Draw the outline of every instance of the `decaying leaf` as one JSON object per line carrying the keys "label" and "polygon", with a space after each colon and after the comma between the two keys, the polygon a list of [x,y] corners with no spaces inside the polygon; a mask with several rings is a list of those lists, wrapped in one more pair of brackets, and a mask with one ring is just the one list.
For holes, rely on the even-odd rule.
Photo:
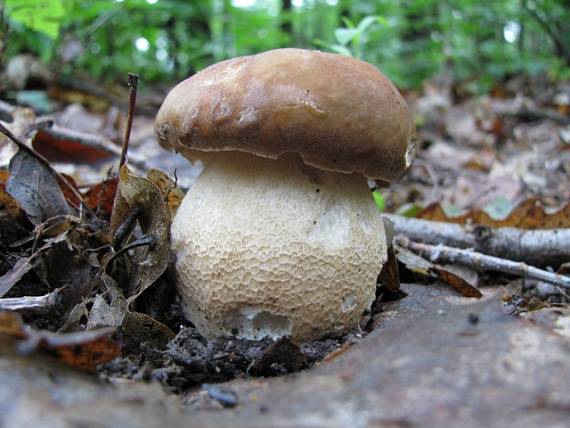
{"label": "decaying leaf", "polygon": [[449,285],[464,296],[467,297],[481,298],[483,296],[480,291],[458,275],[435,264],[430,270],[439,278]]}
{"label": "decaying leaf", "polygon": [[184,197],[184,193],[168,175],[161,171],[156,169],[151,169],[147,174],[147,178],[159,187],[170,210],[171,217],[173,219]]}
{"label": "decaying leaf", "polygon": [[170,212],[164,201],[164,198],[160,190],[153,182],[146,178],[135,176],[126,166],[121,168],[118,187],[111,219],[111,229],[114,235],[121,225],[136,213],[136,219],[144,236],[150,239],[150,245],[141,246],[132,250],[128,257],[129,261],[128,265],[130,302],[156,281],[161,274],[166,270],[170,260],[169,232],[170,228]]}
{"label": "decaying leaf", "polygon": [[0,169],[0,236],[5,246],[23,238],[27,234],[27,230],[29,227],[29,223],[24,212],[20,207],[18,203],[11,195],[6,192],[6,181],[8,180],[9,174],[8,170]]}
{"label": "decaying leaf", "polygon": [[10,336],[16,339],[23,339],[27,336],[23,329],[21,317],[17,313],[13,312],[0,312],[0,335]]}
{"label": "decaying leaf", "polygon": [[548,214],[541,205],[537,198],[530,198],[517,206],[512,210],[508,216],[502,219],[494,219],[486,211],[479,209],[474,209],[462,215],[456,216],[448,216],[440,203],[430,205],[418,213],[417,217],[422,219],[460,224],[465,224],[470,223],[492,227],[515,227],[523,229],[543,229],[570,228],[570,202],[554,213]]}
{"label": "decaying leaf", "polygon": [[20,316],[14,313],[0,313],[0,334],[19,340],[18,348],[23,352],[31,352],[39,349],[55,355],[61,361],[71,366],[92,372],[96,370],[97,366],[110,361],[120,355],[120,345],[108,337],[115,331],[109,328],[71,333],[54,333],[43,331],[35,331],[25,325]]}
{"label": "decaying leaf", "polygon": [[388,289],[389,291],[396,292],[400,289],[400,283],[399,274],[395,252],[392,245],[388,250],[388,258],[386,262],[382,267],[380,274],[379,279],[382,285]]}
{"label": "decaying leaf", "polygon": [[102,218],[106,220],[110,219],[112,211],[118,183],[118,177],[113,177],[102,182],[90,188],[84,195],[84,200],[87,205]]}
{"label": "decaying leaf", "polygon": [[[58,184],[67,202],[72,206],[76,208],[80,208],[81,201],[78,196],[80,195],[78,187],[74,179],[70,176],[66,174],[61,174],[57,179]],[[77,192],[73,193],[69,186],[73,187],[73,188]]]}
{"label": "decaying leaf", "polygon": [[51,162],[76,163],[84,163],[91,164],[111,159],[114,155],[107,150],[93,144],[89,144],[89,140],[77,138],[73,138],[73,134],[63,136],[52,129],[48,128],[41,128],[35,135],[32,141],[33,148]]}
{"label": "decaying leaf", "polygon": [[96,296],[94,301],[88,318],[87,329],[92,329],[100,327],[120,327],[122,324],[127,313],[127,305],[125,297],[117,285],[116,281],[104,272],[101,272],[101,278],[102,282],[106,289],[106,295],[108,301],[101,295]]}
{"label": "decaying leaf", "polygon": [[10,160],[10,175],[6,186],[8,193],[15,198],[33,224],[39,224],[52,217],[62,215],[69,215],[70,209],[56,179],[44,164],[34,157],[25,151],[19,150],[15,156]]}
{"label": "decaying leaf", "polygon": [[[172,340],[176,335],[165,325],[145,314],[137,312],[127,312],[123,321],[121,328],[123,335],[123,355],[136,355],[145,354],[150,351],[155,350],[163,350],[171,339]],[[146,355],[148,359],[152,355]]]}
{"label": "decaying leaf", "polygon": [[434,276],[452,287],[461,294],[466,297],[473,297],[478,298],[482,297],[482,293],[475,287],[455,273],[444,267],[433,263],[399,245],[396,241],[394,245],[396,253],[397,259],[409,269],[413,272],[426,276]]}
{"label": "decaying leaf", "polygon": [[95,337],[86,337],[85,332],[75,333],[78,343],[76,344],[70,343],[57,346],[48,343],[49,349],[53,351],[59,360],[71,366],[91,372],[95,372],[98,366],[114,359],[121,355],[120,345],[116,342],[108,338],[112,330],[108,329],[97,331]]}

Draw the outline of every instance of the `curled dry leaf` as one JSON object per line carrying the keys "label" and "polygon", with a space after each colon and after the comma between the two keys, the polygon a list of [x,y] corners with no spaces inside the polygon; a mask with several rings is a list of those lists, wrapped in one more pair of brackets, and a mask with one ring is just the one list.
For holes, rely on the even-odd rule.
{"label": "curled dry leaf", "polygon": [[444,282],[466,297],[473,297],[478,298],[482,297],[482,293],[475,287],[455,273],[444,267],[433,263],[416,254],[400,245],[394,241],[394,246],[396,253],[397,259],[410,270],[421,275],[436,277]]}
{"label": "curled dry leaf", "polygon": [[164,201],[164,198],[159,188],[149,179],[137,176],[131,173],[125,165],[121,168],[118,187],[111,219],[111,229],[114,235],[120,226],[132,216],[133,212],[137,212],[137,220],[143,235],[151,239],[151,244],[135,248],[128,254],[129,292],[131,296],[130,302],[137,297],[147,288],[155,282],[166,269],[170,260],[170,245],[169,241],[170,219],[170,212]]}
{"label": "curled dry leaf", "polygon": [[184,196],[184,193],[168,175],[161,171],[156,169],[151,169],[147,174],[147,178],[157,185],[163,194],[171,214],[171,218],[174,218],[178,208],[180,205]]}
{"label": "curled dry leaf", "polygon": [[470,223],[487,226],[492,228],[501,227],[515,227],[523,229],[545,229],[570,228],[570,203],[553,213],[549,214],[544,209],[537,198],[531,198],[516,206],[504,219],[494,219],[486,211],[479,209],[474,209],[460,216],[448,216],[440,204],[433,204],[428,206],[417,214],[417,218],[435,221],[439,221],[458,224],[465,224]]}
{"label": "curled dry leaf", "polygon": [[56,179],[45,165],[37,159],[25,151],[20,149],[10,161],[10,176],[7,182],[6,188],[9,194],[17,201],[33,224],[39,224],[50,218],[61,215],[69,215],[70,209],[63,193],[60,188]]}
{"label": "curled dry leaf", "polygon": [[19,340],[18,349],[23,352],[31,352],[39,349],[54,355],[61,361],[71,366],[92,372],[96,370],[97,366],[110,361],[120,355],[120,345],[108,337],[115,331],[110,328],[72,333],[55,333],[33,330],[24,324],[20,316],[14,313],[0,313],[0,334]]}
{"label": "curled dry leaf", "polygon": [[383,286],[390,291],[394,292],[398,292],[400,288],[400,282],[399,273],[398,269],[397,262],[393,245],[388,248],[388,258],[386,262],[382,267],[379,278],[380,281]]}

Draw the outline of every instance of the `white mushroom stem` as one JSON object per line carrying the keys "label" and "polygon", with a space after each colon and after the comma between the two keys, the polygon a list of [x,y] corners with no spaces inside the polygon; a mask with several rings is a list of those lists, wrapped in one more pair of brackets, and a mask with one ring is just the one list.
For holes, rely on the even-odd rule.
{"label": "white mushroom stem", "polygon": [[305,165],[294,155],[272,160],[236,152],[217,153],[184,198],[172,226],[173,248],[177,257],[178,286],[185,302],[188,316],[206,338],[228,334],[249,338],[290,335],[299,340],[309,340],[329,334],[340,334],[358,325],[374,298],[377,277],[386,258],[386,244],[383,224],[371,196],[365,178],[356,174],[344,174],[319,170]]}

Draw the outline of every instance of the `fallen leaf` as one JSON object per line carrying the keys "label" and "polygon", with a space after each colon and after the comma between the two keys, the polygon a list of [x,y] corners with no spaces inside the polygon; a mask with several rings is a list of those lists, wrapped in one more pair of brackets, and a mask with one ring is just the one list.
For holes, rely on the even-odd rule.
{"label": "fallen leaf", "polygon": [[75,345],[69,345],[54,347],[53,350],[59,360],[71,366],[90,372],[95,372],[98,366],[114,359],[121,355],[121,351],[120,344],[108,338],[110,331],[105,331],[98,332],[99,336],[89,340],[85,338],[79,337],[83,341],[79,344]]}
{"label": "fallen leaf", "polygon": [[45,331],[35,331],[24,324],[21,317],[15,313],[0,313],[0,334],[8,336],[19,340],[18,349],[22,352],[30,353],[39,349],[54,355],[61,361],[71,366],[91,372],[95,371],[98,365],[108,362],[120,355],[120,344],[109,338],[114,329],[107,328],[103,329],[70,333],[53,333]]}
{"label": "fallen leaf", "polygon": [[397,258],[404,265],[412,272],[425,276],[436,277],[452,287],[466,297],[473,297],[478,298],[482,297],[482,293],[476,288],[458,275],[442,266],[433,263],[405,248],[395,242],[394,246]]}
{"label": "fallen leaf", "polygon": [[84,195],[84,202],[103,219],[108,220],[110,219],[113,208],[114,201],[117,189],[118,181],[118,177],[113,177],[102,182],[90,188]]}
{"label": "fallen leaf", "polygon": [[19,150],[10,162],[10,176],[6,184],[7,192],[17,201],[33,224],[39,224],[52,217],[69,214],[70,210],[63,193],[60,188],[56,179],[44,164],[24,150]]}
{"label": "fallen leaf", "polygon": [[168,175],[161,171],[156,169],[151,169],[147,174],[147,178],[159,187],[170,210],[171,217],[173,219],[184,197],[184,193]]}
{"label": "fallen leaf", "polygon": [[399,273],[397,264],[397,260],[395,254],[393,246],[388,249],[388,258],[386,262],[382,267],[379,277],[381,284],[389,290],[393,292],[397,292],[400,288],[400,284]]}
{"label": "fallen leaf", "polygon": [[435,264],[430,271],[436,274],[436,276],[449,285],[464,296],[467,297],[480,298],[484,295],[475,287],[470,284],[465,280],[459,276]]}
{"label": "fallen leaf", "polygon": [[119,182],[111,219],[111,230],[115,236],[117,229],[137,211],[136,219],[144,236],[151,239],[151,244],[138,247],[132,250],[128,256],[129,288],[129,304],[158,279],[166,269],[170,261],[170,244],[169,240],[170,222],[170,212],[164,201],[161,191],[153,182],[146,178],[135,176],[125,165],[120,171]]}
{"label": "fallen leaf", "polygon": [[492,228],[501,227],[515,227],[523,229],[545,229],[570,228],[570,202],[554,213],[547,214],[537,198],[531,198],[516,206],[504,219],[495,219],[485,211],[481,209],[474,209],[458,216],[448,216],[440,203],[430,205],[418,213],[417,218],[435,221],[439,221],[460,224],[465,224],[469,223],[487,226]]}
{"label": "fallen leaf", "polygon": [[15,312],[0,312],[0,335],[4,335],[12,337],[18,339],[23,339],[27,336],[22,327],[22,320],[20,315]]}
{"label": "fallen leaf", "polygon": [[104,272],[101,272],[101,278],[102,282],[106,289],[106,294],[109,302],[101,295],[96,296],[89,314],[87,326],[88,330],[100,327],[120,327],[123,323],[125,317],[127,313],[127,305],[125,297],[114,279]]}
{"label": "fallen leaf", "polygon": [[[121,328],[123,343],[122,349],[123,355],[143,355],[147,361],[153,358],[154,350],[164,350],[169,341],[173,339],[175,335],[170,328],[160,322],[145,314],[137,312],[127,312],[123,320]],[[161,354],[158,358],[162,358]],[[154,358],[158,357],[155,354]]]}
{"label": "fallen leaf", "polygon": [[89,144],[89,141],[82,138],[73,138],[73,134],[64,137],[59,134],[50,128],[43,128],[37,131],[32,141],[32,147],[39,153],[51,162],[72,163],[83,163],[92,164],[108,160],[114,157],[114,155],[94,144]]}
{"label": "fallen leaf", "polygon": [[[57,181],[60,188],[67,202],[72,206],[76,208],[80,207],[81,202],[78,196],[80,193],[77,185],[74,179],[70,176],[66,174],[60,174],[60,177],[57,177]],[[70,185],[75,189],[77,193],[71,191],[68,185]],[[63,181],[66,180],[67,184]]]}

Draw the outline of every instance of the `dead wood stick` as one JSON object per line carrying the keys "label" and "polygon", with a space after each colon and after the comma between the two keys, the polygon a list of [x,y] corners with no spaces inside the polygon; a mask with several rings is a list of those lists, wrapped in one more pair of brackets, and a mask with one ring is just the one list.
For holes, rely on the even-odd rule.
{"label": "dead wood stick", "polygon": [[390,220],[394,225],[395,232],[406,236],[413,241],[419,241],[429,244],[443,244],[458,248],[469,248],[482,253],[501,257],[515,261],[523,261],[532,265],[543,266],[558,266],[570,260],[570,229],[528,230],[507,227],[499,228],[492,228],[484,226],[465,226],[449,223],[410,218],[389,214],[383,215]]}
{"label": "dead wood stick", "polygon": [[138,75],[132,73],[128,73],[129,101],[128,113],[127,118],[127,123],[125,129],[125,133],[123,141],[122,151],[119,166],[119,171],[122,166],[126,164],[127,160],[127,155],[129,144],[131,131],[134,115],[136,101],[138,80]]}
{"label": "dead wood stick", "polygon": [[0,311],[11,311],[31,315],[44,315],[49,313],[51,309],[57,307],[61,300],[61,291],[59,289],[41,296],[28,296],[12,298],[0,298]]}
{"label": "dead wood stick", "polygon": [[501,258],[487,255],[476,252],[472,250],[460,249],[442,245],[431,245],[411,241],[404,236],[396,237],[397,244],[412,251],[427,257],[434,263],[454,263],[469,267],[481,271],[496,271],[526,278],[531,278],[550,283],[554,285],[570,289],[570,277],[561,275],[543,270],[526,264],[521,262],[515,262]]}

